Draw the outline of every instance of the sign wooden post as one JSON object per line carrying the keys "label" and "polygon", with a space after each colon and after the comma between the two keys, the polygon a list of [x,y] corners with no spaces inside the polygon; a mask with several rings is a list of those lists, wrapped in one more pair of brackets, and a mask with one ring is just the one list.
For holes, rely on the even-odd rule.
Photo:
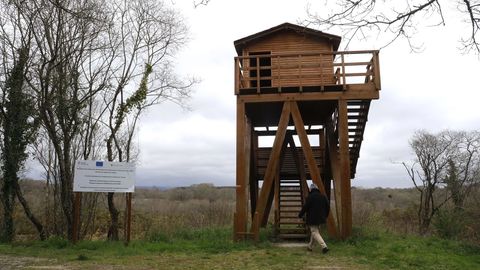
{"label": "sign wooden post", "polygon": [[125,230],[125,245],[128,245],[130,241],[131,231],[131,211],[132,193],[126,193],[126,207]]}
{"label": "sign wooden post", "polygon": [[79,227],[80,215],[81,197],[81,193],[79,192],[75,192],[74,202],[74,211],[72,231],[72,241],[74,244],[78,241],[79,235]]}

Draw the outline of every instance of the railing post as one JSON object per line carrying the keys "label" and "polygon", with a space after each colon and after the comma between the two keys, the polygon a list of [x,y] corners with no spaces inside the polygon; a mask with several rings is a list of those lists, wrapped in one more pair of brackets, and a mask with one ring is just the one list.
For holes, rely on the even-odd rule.
{"label": "railing post", "polygon": [[234,59],[234,87],[235,95],[238,95],[239,93],[239,73],[240,75],[239,68],[239,60],[236,56]]}
{"label": "railing post", "polygon": [[260,59],[257,55],[256,60],[256,67],[257,75],[256,73],[257,89],[257,94],[260,94]]}
{"label": "railing post", "polygon": [[346,84],[345,67],[345,63],[344,54],[342,51],[341,56],[342,71],[343,85],[343,89],[345,92],[346,88]]}
{"label": "railing post", "polygon": [[377,90],[379,90],[381,89],[380,72],[379,53],[379,51],[374,51],[373,54],[373,62],[374,78],[374,82]]}
{"label": "railing post", "polygon": [[272,79],[272,87],[274,87],[274,85],[277,85],[278,89],[278,91],[280,94],[282,90],[281,87],[282,83],[281,82],[281,76],[280,71],[281,73],[280,62],[280,57],[278,54],[276,57],[276,68],[275,73],[272,69],[272,75],[276,73],[276,79],[275,83]]}
{"label": "railing post", "polygon": [[324,81],[323,68],[323,54],[321,53],[319,54],[320,68],[320,81],[321,91],[324,91],[324,86],[326,82]]}
{"label": "railing post", "polygon": [[299,78],[298,76],[299,82],[299,91],[302,92],[303,90],[303,82],[302,78],[303,80],[302,71],[302,56],[300,53],[298,56],[298,66]]}

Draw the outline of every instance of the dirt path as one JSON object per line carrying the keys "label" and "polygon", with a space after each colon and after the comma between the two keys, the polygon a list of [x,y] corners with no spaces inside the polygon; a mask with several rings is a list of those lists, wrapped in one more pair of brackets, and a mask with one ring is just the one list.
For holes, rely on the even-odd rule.
{"label": "dirt path", "polygon": [[59,265],[54,259],[50,259],[31,257],[20,257],[16,256],[0,255],[0,270],[5,270],[28,269],[53,269],[73,269],[65,265]]}

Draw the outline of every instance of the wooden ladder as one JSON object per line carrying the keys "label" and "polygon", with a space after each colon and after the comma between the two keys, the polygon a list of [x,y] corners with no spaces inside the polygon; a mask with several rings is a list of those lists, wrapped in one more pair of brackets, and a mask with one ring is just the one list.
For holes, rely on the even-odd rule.
{"label": "wooden ladder", "polygon": [[297,217],[303,205],[302,192],[300,180],[280,180],[279,186],[278,215],[276,222],[277,230],[277,237],[284,240],[292,239],[305,240],[308,236],[304,220]]}

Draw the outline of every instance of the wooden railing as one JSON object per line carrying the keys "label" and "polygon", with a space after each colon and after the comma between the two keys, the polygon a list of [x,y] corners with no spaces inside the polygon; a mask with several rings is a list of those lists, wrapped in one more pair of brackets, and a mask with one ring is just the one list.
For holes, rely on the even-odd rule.
{"label": "wooden railing", "polygon": [[269,88],[278,89],[278,92],[282,92],[282,88],[291,87],[298,87],[300,93],[304,87],[320,87],[321,92],[327,87],[335,86],[337,90],[339,88],[347,91],[349,85],[368,84],[373,84],[376,90],[381,90],[379,62],[379,50],[372,50],[370,51],[344,51],[317,53],[267,54],[235,57],[234,61],[235,67],[235,94],[240,94],[240,89],[249,89],[254,91],[259,94],[263,92],[262,89]]}

